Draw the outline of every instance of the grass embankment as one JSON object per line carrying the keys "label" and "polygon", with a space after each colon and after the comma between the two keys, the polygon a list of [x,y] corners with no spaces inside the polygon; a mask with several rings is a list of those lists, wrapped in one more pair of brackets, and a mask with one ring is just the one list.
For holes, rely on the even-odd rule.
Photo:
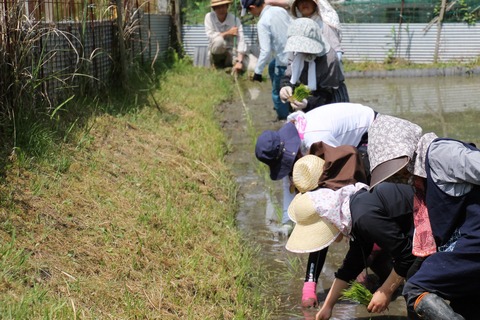
{"label": "grass embankment", "polygon": [[16,157],[11,159],[0,187],[0,236],[1,242],[0,319],[265,319],[269,316],[259,291],[264,279],[256,255],[256,250],[243,241],[235,225],[237,187],[224,160],[230,145],[221,131],[214,107],[232,96],[234,88],[231,76],[179,63],[160,80],[161,86],[154,94],[158,107],[151,100],[150,105],[132,109],[125,115],[103,114],[87,119],[86,129],[77,131],[73,142],[54,144],[53,153],[37,158]]}
{"label": "grass embankment", "polygon": [[443,69],[453,67],[462,67],[467,69],[476,68],[480,67],[480,57],[476,59],[468,62],[456,61],[432,63],[415,63],[402,59],[388,59],[384,62],[373,62],[369,61],[359,62],[352,62],[347,59],[343,60],[343,64],[345,72],[364,72],[373,71],[396,70],[421,69]]}

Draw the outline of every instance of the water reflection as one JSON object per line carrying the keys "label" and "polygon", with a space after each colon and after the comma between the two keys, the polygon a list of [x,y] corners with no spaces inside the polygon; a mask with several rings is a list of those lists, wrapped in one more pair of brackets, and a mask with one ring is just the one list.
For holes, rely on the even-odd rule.
{"label": "water reflection", "polygon": [[[271,272],[277,276],[275,282],[271,284],[272,298],[278,299],[279,307],[271,319],[314,319],[318,309],[302,310],[300,303],[307,255],[293,254],[284,249],[286,240],[277,224],[281,206],[281,182],[271,182],[267,176],[260,176],[255,167],[258,163],[253,154],[252,141],[246,133],[245,127],[241,128],[232,125],[230,136],[235,149],[231,155],[240,188],[238,222],[247,239],[260,247],[261,255]],[[455,138],[480,144],[480,127],[477,123],[480,119],[480,76],[462,77],[448,77],[372,79],[368,78],[347,79],[347,85],[352,102],[361,103],[369,106],[381,113],[395,115],[412,121],[423,127],[425,132],[434,131],[437,135]],[[267,83],[257,84],[247,92],[244,101],[234,102],[226,109],[233,110],[244,110],[244,102],[258,134],[265,129],[277,130],[282,124],[274,121],[275,113],[271,106],[271,86]],[[404,298],[399,296],[391,303],[388,311],[384,315],[369,314],[364,306],[343,302],[335,306],[332,319],[354,319],[403,320],[407,319]],[[334,273],[340,265],[347,249],[347,242],[332,245],[319,281],[317,289],[320,302],[324,300],[334,278]]]}
{"label": "water reflection", "polygon": [[480,76],[453,76],[451,77],[400,78],[359,78],[347,79],[346,81],[352,102],[361,103],[372,107],[380,112],[394,114],[416,113],[461,112],[469,110],[480,110]]}
{"label": "water reflection", "polygon": [[367,105],[382,113],[398,116],[412,121],[423,127],[425,132],[432,131],[441,136],[450,137],[465,140],[479,144],[480,140],[480,128],[477,124],[480,119],[480,76],[453,76],[449,77],[399,78],[346,79],[351,101]]}

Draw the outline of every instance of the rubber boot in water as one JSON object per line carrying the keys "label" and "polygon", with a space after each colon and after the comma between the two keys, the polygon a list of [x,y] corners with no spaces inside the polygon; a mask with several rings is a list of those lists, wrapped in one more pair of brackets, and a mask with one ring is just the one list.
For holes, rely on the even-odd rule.
{"label": "rubber boot in water", "polygon": [[422,293],[417,299],[414,306],[415,311],[421,319],[432,320],[466,320],[462,316],[454,312],[450,305],[444,300],[435,294],[431,293]]}

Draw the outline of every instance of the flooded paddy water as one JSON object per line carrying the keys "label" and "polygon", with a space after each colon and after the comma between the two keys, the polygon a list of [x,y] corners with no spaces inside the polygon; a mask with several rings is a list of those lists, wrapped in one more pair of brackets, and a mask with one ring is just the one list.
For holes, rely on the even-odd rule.
{"label": "flooded paddy water", "polygon": [[[292,254],[284,248],[287,238],[277,221],[281,212],[282,202],[281,181],[270,181],[264,166],[254,157],[254,147],[256,136],[266,129],[277,130],[283,124],[275,121],[276,115],[272,108],[271,93],[271,86],[268,82],[258,83],[241,83],[249,88],[240,89],[234,100],[222,106],[223,127],[230,140],[232,152],[227,159],[232,165],[239,187],[239,210],[237,217],[239,227],[252,245],[259,247],[261,257],[276,280],[270,284],[271,299],[277,298],[279,307],[271,319],[314,319],[318,309],[303,310],[300,305],[307,254]],[[456,138],[480,144],[480,76],[452,76],[448,77],[386,78],[353,78],[346,81],[351,101],[369,106],[381,113],[393,115],[410,120],[422,126],[425,132],[434,131],[437,135]],[[382,314],[369,314],[364,306],[343,302],[336,305],[331,319],[361,319],[392,320],[407,319],[404,298],[400,296],[390,303],[388,311]],[[322,303],[334,278],[334,273],[340,265],[348,246],[346,242],[331,245],[317,288],[319,303]]]}

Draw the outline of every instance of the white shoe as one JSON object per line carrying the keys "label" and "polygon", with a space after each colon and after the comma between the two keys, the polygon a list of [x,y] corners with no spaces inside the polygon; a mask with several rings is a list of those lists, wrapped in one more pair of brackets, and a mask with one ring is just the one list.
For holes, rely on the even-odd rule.
{"label": "white shoe", "polygon": [[283,236],[288,237],[289,237],[293,230],[293,228],[292,224],[288,223],[284,224],[280,227],[280,232]]}

